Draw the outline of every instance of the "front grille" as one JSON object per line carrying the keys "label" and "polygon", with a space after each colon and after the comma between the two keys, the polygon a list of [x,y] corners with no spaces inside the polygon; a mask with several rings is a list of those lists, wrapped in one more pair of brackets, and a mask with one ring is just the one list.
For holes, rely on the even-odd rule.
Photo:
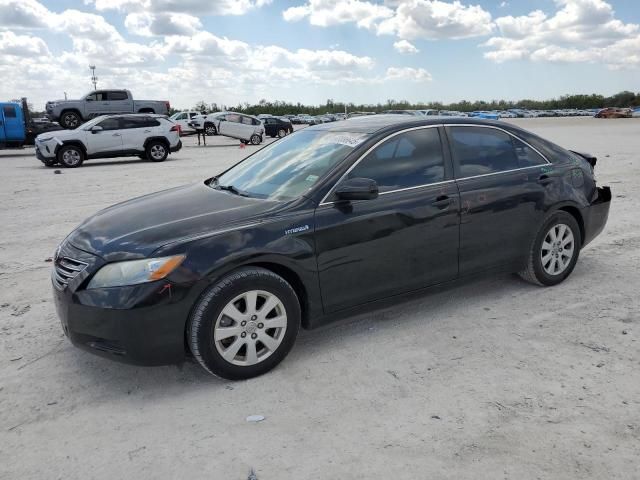
{"label": "front grille", "polygon": [[67,286],[69,281],[79,274],[83,270],[87,267],[87,263],[67,257],[58,257],[55,262],[53,272],[53,284],[60,290],[64,290]]}

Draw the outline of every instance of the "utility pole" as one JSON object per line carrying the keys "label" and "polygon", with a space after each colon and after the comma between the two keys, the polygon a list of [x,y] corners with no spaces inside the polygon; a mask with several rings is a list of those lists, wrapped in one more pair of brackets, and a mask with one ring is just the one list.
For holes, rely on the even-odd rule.
{"label": "utility pole", "polygon": [[91,69],[92,73],[91,81],[92,81],[94,88],[94,90],[97,90],[97,82],[98,78],[95,75],[95,65],[90,65],[89,68]]}

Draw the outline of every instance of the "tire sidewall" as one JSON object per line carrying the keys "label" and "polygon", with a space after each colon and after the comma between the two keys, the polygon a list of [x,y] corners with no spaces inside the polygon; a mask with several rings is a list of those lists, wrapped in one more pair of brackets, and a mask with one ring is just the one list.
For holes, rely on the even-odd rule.
{"label": "tire sidewall", "polygon": [[[188,339],[197,341],[197,350],[204,366],[214,375],[231,380],[245,379],[261,375],[268,372],[276,366],[287,356],[294,344],[300,327],[301,314],[299,301],[294,291],[289,284],[272,272],[261,269],[252,269],[248,271],[261,273],[237,277],[229,283],[223,279],[217,284],[211,287],[204,293],[193,312],[189,324]],[[228,303],[239,295],[248,290],[262,290],[275,294],[283,303],[287,316],[287,328],[281,344],[267,359],[255,365],[244,367],[228,363],[220,354],[214,344],[213,332],[216,321],[222,310]],[[197,338],[192,338],[192,330],[197,322]]]}
{"label": "tire sidewall", "polygon": [[[575,218],[569,213],[562,211],[556,211],[547,218],[540,229],[536,238],[533,248],[533,266],[536,278],[540,282],[544,285],[549,286],[558,284],[565,280],[572,272],[578,260],[582,241],[581,231]],[[552,226],[561,223],[567,225],[571,230],[574,237],[574,254],[568,267],[560,275],[551,275],[546,272],[542,264],[541,253],[542,244],[547,234]]]}
{"label": "tire sidewall", "polygon": [[[77,113],[70,111],[66,111],[68,112],[63,113],[61,117],[61,125],[66,129],[73,129],[77,128],[80,124],[80,117]],[[75,127],[70,126],[67,122],[66,118],[68,117],[66,116],[72,116],[76,118],[76,123],[77,123]]]}
{"label": "tire sidewall", "polygon": [[259,135],[255,134],[253,135],[252,135],[250,139],[250,143],[253,145],[259,145],[261,141],[261,139]]}
{"label": "tire sidewall", "polygon": [[[69,145],[61,147],[57,155],[57,160],[60,164],[66,168],[75,168],[79,167],[83,164],[84,158],[84,154],[81,148],[74,145]],[[64,151],[75,150],[79,153],[80,157],[80,161],[76,164],[72,165],[65,163],[64,158]]]}
{"label": "tire sidewall", "polygon": [[[146,150],[146,154],[148,159],[153,162],[163,162],[167,158],[169,151],[168,147],[167,146],[164,142],[154,140],[150,142],[147,146]],[[157,145],[162,146],[165,150],[164,156],[160,159],[155,159],[157,158],[152,157],[151,152],[152,147],[154,146]]]}
{"label": "tire sidewall", "polygon": [[204,126],[204,131],[207,136],[214,136],[217,134],[217,130],[214,124],[208,124]]}

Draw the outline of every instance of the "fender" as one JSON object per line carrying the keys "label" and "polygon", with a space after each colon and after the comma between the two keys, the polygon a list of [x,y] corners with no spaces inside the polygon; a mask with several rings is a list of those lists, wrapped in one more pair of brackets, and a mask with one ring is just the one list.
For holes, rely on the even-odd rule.
{"label": "fender", "polygon": [[170,145],[168,141],[165,137],[161,136],[154,136],[146,139],[143,145],[143,148],[145,151],[147,147],[150,142],[156,140],[161,142],[165,144],[167,148],[170,148]]}
{"label": "fender", "polygon": [[57,157],[58,152],[61,147],[69,145],[73,145],[77,146],[81,148],[85,157],[87,157],[87,149],[83,142],[80,140],[65,140],[61,142],[63,143],[57,143],[55,148],[54,153]]}

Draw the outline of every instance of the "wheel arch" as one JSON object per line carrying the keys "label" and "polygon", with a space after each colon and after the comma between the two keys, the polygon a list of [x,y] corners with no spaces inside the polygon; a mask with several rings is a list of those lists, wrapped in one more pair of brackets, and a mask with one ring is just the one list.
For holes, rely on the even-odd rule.
{"label": "wheel arch", "polygon": [[54,153],[57,158],[57,155],[60,149],[61,148],[65,146],[75,146],[79,147],[82,151],[86,159],[87,155],[88,157],[87,150],[87,149],[83,142],[79,140],[66,140],[61,143],[63,144],[58,144],[55,149]]}
{"label": "wheel arch", "polygon": [[154,141],[158,141],[163,143],[169,150],[170,148],[170,143],[166,137],[158,136],[153,136],[155,137],[150,137],[146,139],[142,147],[146,150],[149,144]]}
{"label": "wheel arch", "polygon": [[567,205],[562,205],[552,211],[563,211],[573,216],[578,224],[580,229],[581,241],[581,248],[584,243],[585,237],[585,228],[584,219],[581,212],[579,208],[574,205],[570,204],[565,204]]}

